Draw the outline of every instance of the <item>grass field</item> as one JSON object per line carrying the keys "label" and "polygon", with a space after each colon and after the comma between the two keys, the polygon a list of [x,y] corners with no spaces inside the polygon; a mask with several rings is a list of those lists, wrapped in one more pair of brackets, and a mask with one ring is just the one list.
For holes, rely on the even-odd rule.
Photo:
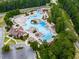
{"label": "grass field", "polygon": [[0,17],[0,26],[1,28],[4,24],[4,22],[3,17]]}
{"label": "grass field", "polygon": [[5,36],[4,43],[8,41],[10,39],[6,37]]}
{"label": "grass field", "polygon": [[17,43],[13,40],[10,40],[8,44],[10,45],[15,44]]}
{"label": "grass field", "polygon": [[5,44],[9,39],[10,41],[6,44],[13,45],[11,44],[15,44],[17,43],[13,40],[7,37],[5,37],[4,42]]}

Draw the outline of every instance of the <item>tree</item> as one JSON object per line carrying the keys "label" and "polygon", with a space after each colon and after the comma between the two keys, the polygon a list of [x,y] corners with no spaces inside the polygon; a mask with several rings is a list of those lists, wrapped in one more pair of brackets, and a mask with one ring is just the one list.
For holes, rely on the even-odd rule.
{"label": "tree", "polygon": [[45,5],[46,4],[46,0],[39,0],[40,4],[40,6]]}
{"label": "tree", "polygon": [[0,12],[4,12],[16,9],[20,9],[24,8],[35,7],[39,6],[46,5],[46,3],[50,3],[50,0],[11,0],[7,1],[4,1],[0,2]]}
{"label": "tree", "polygon": [[66,10],[66,11],[72,20],[73,23],[75,27],[74,28],[78,34],[79,32],[79,12],[77,6],[71,1],[73,0],[62,0],[64,1],[58,0],[60,6],[65,10]]}
{"label": "tree", "polygon": [[39,50],[38,50],[40,54],[41,59],[50,59],[51,57],[49,54],[49,50],[51,52],[49,49],[48,43],[46,42],[42,42],[44,43],[39,46]]}
{"label": "tree", "polygon": [[9,45],[5,45],[2,47],[2,51],[5,52],[9,52],[11,50]]}
{"label": "tree", "polygon": [[52,53],[56,55],[57,59],[68,59],[69,57],[73,59],[75,54],[75,50],[74,43],[72,42],[67,38],[65,33],[63,32],[59,34],[58,34],[56,38],[56,41],[54,45],[51,45],[51,49],[53,50]]}
{"label": "tree", "polygon": [[46,0],[46,3],[50,3],[51,0]]}
{"label": "tree", "polygon": [[34,51],[37,51],[38,49],[38,42],[34,41],[35,42],[30,42],[30,45]]}
{"label": "tree", "polygon": [[76,1],[72,0],[75,5],[76,5],[78,9],[79,11],[79,0],[74,0]]}
{"label": "tree", "polygon": [[7,24],[8,28],[12,27],[13,23],[10,18],[11,17],[15,16],[16,15],[20,14],[20,12],[17,8],[16,10],[14,10],[7,12],[4,18],[5,23]]}
{"label": "tree", "polygon": [[59,33],[65,31],[66,27],[65,29],[65,24],[63,19],[60,19],[63,17],[59,17],[56,22],[56,32]]}
{"label": "tree", "polygon": [[53,18],[50,20],[56,24],[56,22],[57,18],[61,16],[61,14],[60,9],[58,5],[53,4],[51,7],[51,17]]}

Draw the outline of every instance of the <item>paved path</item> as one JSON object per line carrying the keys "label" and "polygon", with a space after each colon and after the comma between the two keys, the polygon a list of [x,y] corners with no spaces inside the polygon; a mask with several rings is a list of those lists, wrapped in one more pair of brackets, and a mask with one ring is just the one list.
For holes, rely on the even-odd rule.
{"label": "paved path", "polygon": [[78,40],[75,44],[78,49],[79,47],[79,43]]}
{"label": "paved path", "polygon": [[0,48],[0,59],[2,59],[2,50]]}
{"label": "paved path", "polygon": [[9,38],[11,38],[4,44],[6,44],[11,40],[15,41],[16,45],[17,43],[16,39],[12,38],[13,37],[5,36]]}

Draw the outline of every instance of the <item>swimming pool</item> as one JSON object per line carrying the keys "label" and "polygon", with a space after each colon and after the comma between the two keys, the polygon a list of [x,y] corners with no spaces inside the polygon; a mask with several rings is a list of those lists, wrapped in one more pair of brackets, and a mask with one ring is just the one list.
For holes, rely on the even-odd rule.
{"label": "swimming pool", "polygon": [[[44,19],[42,19],[43,15],[41,12],[42,11],[36,10],[38,11],[34,11],[34,14],[29,16],[26,16],[26,21],[24,25],[23,26],[24,31],[26,31],[30,29],[32,27],[36,28],[37,30],[43,34],[40,38],[42,41],[50,41],[52,39],[53,33],[51,33],[51,32],[47,27],[47,23],[46,25],[45,21],[41,21]],[[31,20],[34,20],[32,19],[39,20],[40,18],[40,22],[37,24],[33,24],[32,25]]]}

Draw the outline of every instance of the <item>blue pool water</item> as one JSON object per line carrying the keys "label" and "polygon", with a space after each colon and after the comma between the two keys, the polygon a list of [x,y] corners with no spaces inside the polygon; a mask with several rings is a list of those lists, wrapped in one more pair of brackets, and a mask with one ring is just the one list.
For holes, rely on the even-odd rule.
{"label": "blue pool water", "polygon": [[46,26],[46,23],[42,21],[43,22],[40,22],[41,27],[42,26]]}
{"label": "blue pool water", "polygon": [[36,24],[32,24],[31,21],[31,20],[35,19],[36,20],[42,19],[43,14],[39,11],[37,10],[38,11],[34,11],[34,15],[31,15],[27,17],[26,15],[27,18],[25,24],[24,23],[23,27],[25,31],[30,29],[32,27],[36,28],[37,30],[43,34],[40,38],[43,42],[44,40],[47,41],[51,40],[51,39],[53,35],[50,30],[46,27],[46,23],[45,22],[41,20],[40,23]]}

